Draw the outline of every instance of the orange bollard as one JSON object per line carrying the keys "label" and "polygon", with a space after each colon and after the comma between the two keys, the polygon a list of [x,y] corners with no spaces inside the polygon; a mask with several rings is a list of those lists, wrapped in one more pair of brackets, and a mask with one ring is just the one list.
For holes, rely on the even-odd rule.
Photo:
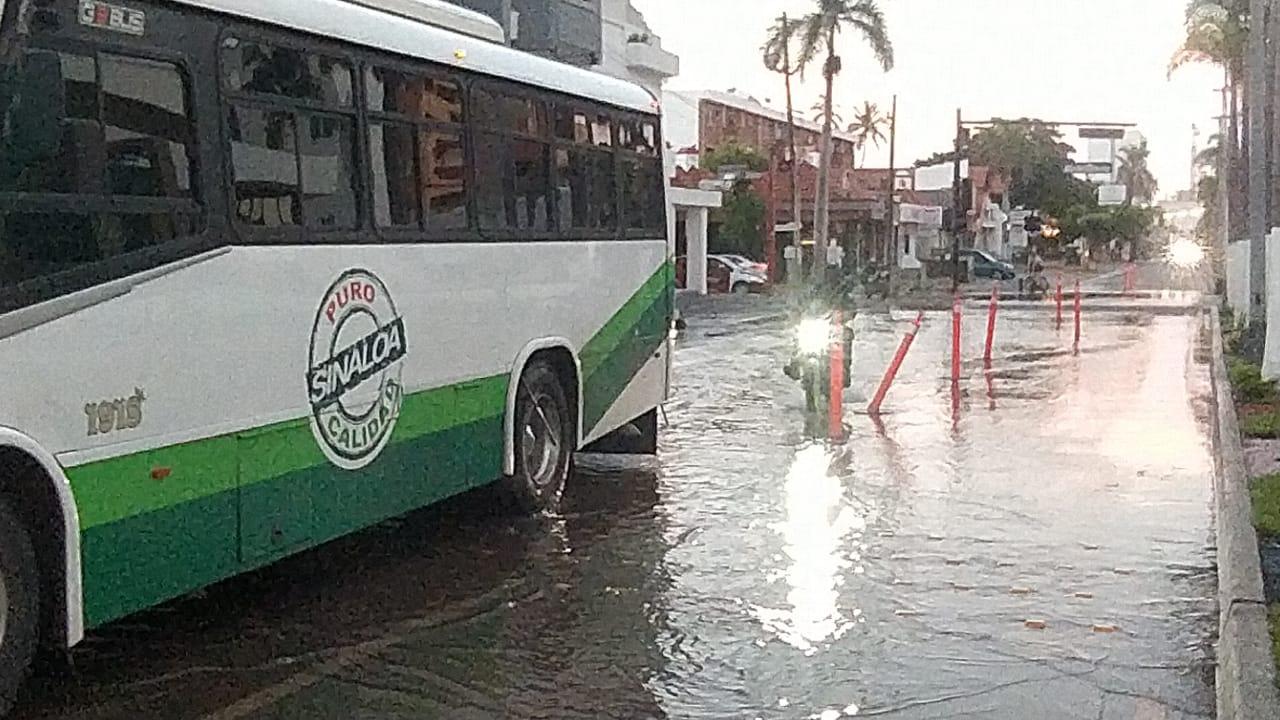
{"label": "orange bollard", "polygon": [[844,374],[843,370],[844,352],[843,344],[844,332],[842,313],[838,308],[833,314],[834,331],[830,359],[830,396],[828,405],[829,409],[829,439],[836,441],[843,439],[843,406]]}
{"label": "orange bollard", "polygon": [[958,382],[960,377],[961,365],[961,333],[962,299],[957,295],[953,302],[952,333],[952,371],[951,375],[953,383]]}
{"label": "orange bollard", "polygon": [[1078,279],[1075,284],[1074,317],[1074,350],[1078,353],[1081,336],[1081,324],[1082,302],[1080,282]]}
{"label": "orange bollard", "polygon": [[999,286],[997,282],[993,287],[989,308],[984,358],[985,363],[989,367],[991,362],[995,328],[998,307],[999,295]]}
{"label": "orange bollard", "polygon": [[874,417],[879,415],[882,404],[922,324],[924,313],[920,311],[903,339],[882,380],[868,408],[868,414]]}
{"label": "orange bollard", "polygon": [[1061,328],[1063,321],[1063,297],[1062,276],[1059,274],[1057,278],[1056,295],[1056,327]]}

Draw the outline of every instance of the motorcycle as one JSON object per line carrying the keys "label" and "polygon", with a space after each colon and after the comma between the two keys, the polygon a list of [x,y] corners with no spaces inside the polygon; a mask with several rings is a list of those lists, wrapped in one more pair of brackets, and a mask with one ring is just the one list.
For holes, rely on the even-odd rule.
{"label": "motorcycle", "polygon": [[833,343],[838,336],[843,348],[843,388],[850,388],[850,378],[853,332],[847,320],[837,328],[833,327],[832,316],[828,315],[810,315],[801,320],[796,329],[795,347],[791,359],[784,368],[784,374],[800,383],[805,395],[805,407],[807,412],[813,414],[825,409],[830,400],[831,392],[831,367],[830,354]]}
{"label": "motorcycle", "polygon": [[869,263],[860,274],[860,281],[867,299],[874,298],[878,296],[888,300],[890,281],[889,271]]}

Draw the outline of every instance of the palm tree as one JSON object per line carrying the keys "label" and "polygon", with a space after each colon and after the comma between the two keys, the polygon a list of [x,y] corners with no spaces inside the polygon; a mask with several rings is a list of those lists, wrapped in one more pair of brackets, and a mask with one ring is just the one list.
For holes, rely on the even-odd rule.
{"label": "palm tree", "polygon": [[1230,195],[1227,234],[1234,238],[1242,234],[1243,201],[1245,176],[1239,159],[1244,156],[1241,144],[1241,113],[1248,100],[1243,87],[1245,60],[1249,36],[1249,0],[1189,0],[1186,12],[1186,38],[1172,56],[1169,67],[1169,75],[1188,63],[1208,63],[1222,67],[1226,92],[1227,135],[1218,159],[1217,175],[1234,180],[1222,184],[1223,190]]}
{"label": "palm tree", "polygon": [[801,69],[793,62],[792,47],[796,40],[801,25],[799,21],[790,19],[784,12],[776,21],[774,25],[769,29],[767,39],[762,49],[764,65],[771,71],[784,75],[785,85],[787,121],[787,143],[789,152],[792,195],[792,220],[796,228],[792,236],[792,246],[798,248],[800,244],[801,208],[801,199],[799,185],[799,165],[796,146],[794,109],[792,87],[792,76],[798,73]]}
{"label": "palm tree", "polygon": [[1152,201],[1158,189],[1158,184],[1149,167],[1149,160],[1150,152],[1145,140],[1144,141],[1138,145],[1126,147],[1120,151],[1117,174],[1119,182],[1127,187],[1131,200],[1147,203]]}
{"label": "palm tree", "polygon": [[1203,168],[1215,173],[1217,172],[1221,161],[1221,153],[1223,152],[1222,141],[1222,136],[1216,132],[1208,138],[1207,145],[1196,154],[1193,161],[1196,168]]}
{"label": "palm tree", "polygon": [[884,71],[891,70],[894,61],[892,44],[889,38],[883,13],[875,0],[816,0],[817,10],[803,19],[799,63],[803,68],[816,59],[821,51],[826,55],[823,65],[825,85],[822,141],[815,208],[815,253],[819,263],[824,263],[829,237],[830,168],[833,151],[833,94],[835,77],[842,70],[842,61],[837,52],[837,37],[846,27],[861,33]]}
{"label": "palm tree", "polygon": [[[819,97],[811,107],[810,109],[812,113],[811,117],[815,123],[824,123],[827,110],[826,102],[824,97]],[[837,126],[843,123],[842,117],[838,110],[832,108],[831,115],[833,125]]]}
{"label": "palm tree", "polygon": [[847,131],[855,137],[861,153],[860,164],[865,165],[866,146],[869,142],[878,148],[882,142],[888,141],[884,131],[889,127],[890,121],[889,116],[881,112],[877,105],[865,100],[863,105],[854,116],[854,121],[847,126]]}

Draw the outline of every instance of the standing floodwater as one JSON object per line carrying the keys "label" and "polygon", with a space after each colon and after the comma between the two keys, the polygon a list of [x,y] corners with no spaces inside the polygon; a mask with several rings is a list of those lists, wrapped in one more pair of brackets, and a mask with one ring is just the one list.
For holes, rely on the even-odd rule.
{"label": "standing floodwater", "polygon": [[[341,542],[96,633],[78,655],[78,678],[42,682],[16,715],[21,718],[583,718],[1009,718],[1209,718],[1213,708],[1211,644],[1215,623],[1207,369],[1198,358],[1200,317],[1113,312],[1087,316],[1081,354],[1070,353],[1070,328],[1055,333],[1047,313],[1004,313],[992,370],[966,361],[958,413],[952,413],[947,315],[929,315],[886,404],[882,427],[855,413],[876,385],[908,317],[860,316],[849,399],[851,440],[835,452],[805,437],[800,389],[782,374],[792,339],[783,319],[754,319],[744,312],[693,320],[676,356],[676,389],[658,461],[644,464],[583,461],[561,517],[515,521],[478,511],[482,493]],[[966,358],[981,358],[980,309],[966,315]]]}

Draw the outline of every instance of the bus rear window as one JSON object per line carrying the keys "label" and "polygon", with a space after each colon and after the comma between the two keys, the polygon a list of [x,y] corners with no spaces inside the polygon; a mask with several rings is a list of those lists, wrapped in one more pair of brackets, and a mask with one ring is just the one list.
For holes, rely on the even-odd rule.
{"label": "bus rear window", "polygon": [[0,129],[0,192],[15,192],[191,198],[194,161],[193,124],[188,112],[186,79],[173,64],[108,54],[96,56],[37,49],[26,54],[12,94],[4,98],[5,121]]}

